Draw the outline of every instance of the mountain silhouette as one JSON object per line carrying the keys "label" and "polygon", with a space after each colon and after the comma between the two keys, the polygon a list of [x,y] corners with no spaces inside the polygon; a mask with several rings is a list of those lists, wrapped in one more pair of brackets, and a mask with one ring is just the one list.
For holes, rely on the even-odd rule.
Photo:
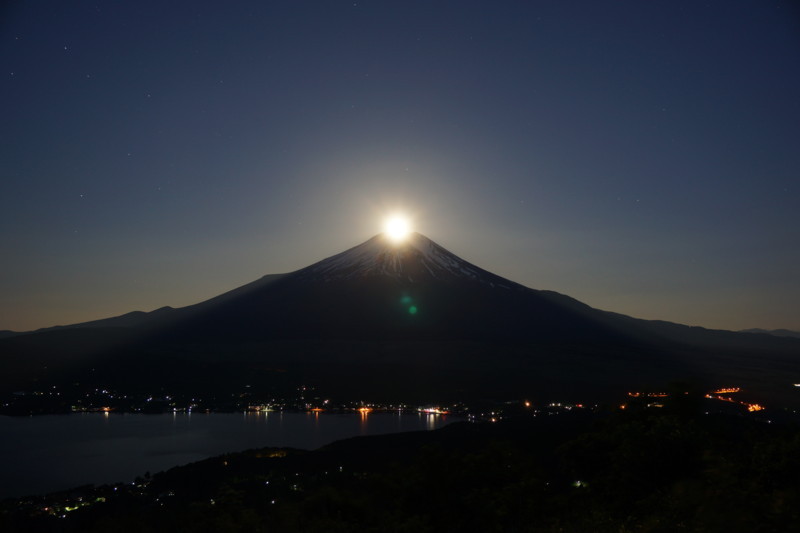
{"label": "mountain silhouette", "polygon": [[417,232],[399,244],[381,234],[353,248],[292,273],[264,278],[208,301],[177,311],[161,335],[191,338],[288,339],[351,339],[423,340],[450,339],[511,340],[520,339],[551,340],[622,340],[629,335],[610,326],[605,315],[573,299],[553,292],[533,290],[472,265]]}
{"label": "mountain silhouette", "polygon": [[800,352],[799,339],[709,330],[658,321],[647,321],[599,310],[559,293],[528,288],[473,265],[416,232],[400,243],[380,234],[348,250],[291,273],[270,275],[201,303],[178,309],[169,308],[0,338],[0,386],[6,390],[31,388],[33,383],[92,379],[101,384],[215,390],[251,385],[266,388],[310,384],[339,397],[367,397],[443,399],[490,396],[539,395],[551,397],[618,393],[632,387],[655,387],[676,380],[692,381],[701,386],[745,386],[785,402],[797,401],[785,390],[787,381],[800,382],[797,363]]}

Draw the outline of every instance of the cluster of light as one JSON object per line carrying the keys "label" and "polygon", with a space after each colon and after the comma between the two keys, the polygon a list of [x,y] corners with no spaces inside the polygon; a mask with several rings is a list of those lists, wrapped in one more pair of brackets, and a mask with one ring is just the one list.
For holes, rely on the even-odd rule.
{"label": "cluster of light", "polygon": [[734,393],[742,391],[737,387],[731,387],[727,388],[723,388],[705,395],[706,398],[710,399],[714,399],[727,402],[736,403],[745,406],[749,412],[763,411],[765,407],[759,404],[740,401],[728,396],[722,396],[721,393]]}
{"label": "cluster of light", "polygon": [[[287,454],[287,452],[282,450],[271,450],[269,451],[259,452],[255,454],[255,458],[268,458],[285,457]],[[264,484],[268,485],[269,481]]]}
{"label": "cluster of light", "polygon": [[734,402],[736,401],[732,398],[718,395],[716,396],[711,394],[707,394],[706,393],[705,398],[712,399],[716,399],[721,401]]}
{"label": "cluster of light", "polygon": [[636,398],[642,397],[661,398],[667,397],[668,395],[667,393],[659,392],[646,393],[638,392],[627,392],[628,396]]}
{"label": "cluster of light", "polygon": [[438,407],[428,407],[426,408],[420,408],[419,411],[424,413],[431,414],[447,414],[450,412],[445,409]]}

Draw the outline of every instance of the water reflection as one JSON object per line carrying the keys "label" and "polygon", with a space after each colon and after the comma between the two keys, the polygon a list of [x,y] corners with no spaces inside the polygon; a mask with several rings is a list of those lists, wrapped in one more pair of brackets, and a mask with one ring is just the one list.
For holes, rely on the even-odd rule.
{"label": "water reflection", "polygon": [[359,426],[360,430],[359,434],[363,435],[367,434],[368,430],[368,418],[369,414],[372,410],[366,407],[363,407],[358,410],[360,414],[360,424]]}
{"label": "water reflection", "polygon": [[431,430],[435,429],[437,420],[437,417],[441,415],[428,413],[427,415],[426,413],[426,429]]}

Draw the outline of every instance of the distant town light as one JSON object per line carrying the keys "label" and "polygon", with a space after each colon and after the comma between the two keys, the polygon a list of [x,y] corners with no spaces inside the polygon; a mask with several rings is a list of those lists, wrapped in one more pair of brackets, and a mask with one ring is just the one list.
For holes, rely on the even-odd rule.
{"label": "distant town light", "polygon": [[423,413],[430,414],[449,414],[449,411],[443,408],[439,407],[426,407],[424,408],[419,408],[418,411]]}

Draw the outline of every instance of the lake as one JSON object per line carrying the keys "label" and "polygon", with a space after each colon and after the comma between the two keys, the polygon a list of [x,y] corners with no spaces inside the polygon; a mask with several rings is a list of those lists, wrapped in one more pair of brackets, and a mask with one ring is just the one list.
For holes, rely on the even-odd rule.
{"label": "lake", "polygon": [[47,493],[87,484],[102,484],[131,481],[146,472],[153,473],[220,454],[261,447],[287,447],[314,449],[334,441],[353,436],[436,429],[457,419],[446,415],[375,413],[369,415],[283,412],[253,412],[249,413],[177,413],[152,415],[95,413],[25,417],[0,416],[0,455],[4,464],[0,473],[0,498]]}

